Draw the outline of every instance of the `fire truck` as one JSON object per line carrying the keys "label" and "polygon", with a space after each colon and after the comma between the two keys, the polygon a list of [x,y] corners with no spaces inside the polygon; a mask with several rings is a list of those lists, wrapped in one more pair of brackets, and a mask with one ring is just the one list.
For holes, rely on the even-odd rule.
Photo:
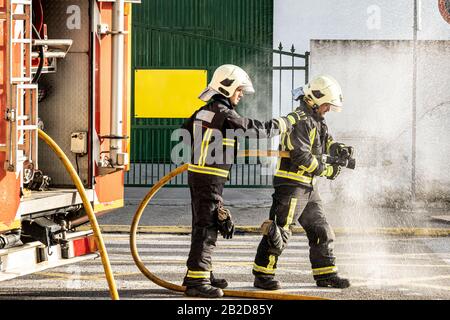
{"label": "fire truck", "polygon": [[0,0],[0,230],[0,281],[97,256],[98,251],[92,231],[77,231],[77,227],[89,221],[78,192],[57,155],[38,137],[38,130],[42,130],[57,143],[77,171],[97,216],[124,206],[124,175],[128,168],[129,156],[131,53],[131,30],[132,6],[139,0]]}

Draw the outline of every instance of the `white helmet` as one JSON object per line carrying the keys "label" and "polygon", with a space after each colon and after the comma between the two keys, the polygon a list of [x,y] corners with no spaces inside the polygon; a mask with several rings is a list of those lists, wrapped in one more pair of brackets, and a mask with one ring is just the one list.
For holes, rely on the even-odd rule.
{"label": "white helmet", "polygon": [[206,102],[210,100],[213,95],[217,94],[221,94],[228,98],[232,96],[238,87],[242,87],[244,92],[249,93],[254,93],[255,91],[249,76],[243,69],[235,65],[227,64],[221,66],[216,69],[210,82],[207,88],[203,90],[198,98]]}
{"label": "white helmet", "polygon": [[342,90],[339,84],[333,77],[326,75],[322,75],[315,78],[307,84],[305,86],[303,89],[306,101],[308,102],[308,100],[312,102],[314,106],[319,106],[325,103],[331,104],[331,110],[337,112],[342,111],[343,101]]}

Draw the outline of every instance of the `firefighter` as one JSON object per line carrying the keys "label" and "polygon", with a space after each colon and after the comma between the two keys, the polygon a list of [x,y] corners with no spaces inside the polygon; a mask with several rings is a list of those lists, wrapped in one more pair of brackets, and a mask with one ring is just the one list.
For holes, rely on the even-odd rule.
{"label": "firefighter", "polygon": [[[193,138],[191,144],[192,155],[188,170],[188,184],[190,189],[192,212],[192,224],[191,245],[187,264],[187,272],[184,278],[183,284],[186,288],[185,295],[190,296],[213,298],[224,296],[222,290],[227,286],[227,280],[215,278],[212,272],[211,256],[216,243],[218,232],[225,238],[232,238],[234,231],[234,224],[229,210],[223,207],[222,193],[237,150],[236,143],[236,136],[230,136],[230,132],[239,129],[246,131],[246,135],[253,132],[257,136],[264,136],[269,137],[282,133],[286,133],[292,129],[292,124],[287,117],[282,117],[263,122],[242,117],[234,110],[245,93],[254,93],[253,85],[247,73],[238,66],[226,64],[217,68],[207,88],[200,94],[199,98],[208,103],[198,110],[184,123],[183,128],[188,130]],[[216,146],[214,152],[210,150],[212,145]],[[229,158],[230,148],[233,156]]]}
{"label": "firefighter", "polygon": [[300,101],[300,105],[296,110],[297,119],[293,129],[290,133],[283,134],[280,139],[280,150],[290,152],[290,157],[279,159],[274,176],[274,194],[269,219],[263,223],[263,236],[257,249],[252,272],[255,277],[254,286],[266,290],[275,290],[281,288],[280,282],[274,278],[279,257],[286,246],[291,233],[291,228],[297,220],[304,229],[309,240],[310,252],[310,260],[314,279],[318,287],[346,288],[350,286],[349,280],[339,277],[337,273],[333,251],[334,232],[326,220],[322,202],[315,183],[318,176],[333,180],[339,175],[341,167],[335,164],[331,165],[322,161],[324,154],[338,155],[344,149],[352,154],[353,148],[334,141],[328,131],[324,116],[329,110],[341,112],[343,99],[340,86],[336,80],[329,76],[319,76],[308,83],[305,87],[294,90],[294,98]]}

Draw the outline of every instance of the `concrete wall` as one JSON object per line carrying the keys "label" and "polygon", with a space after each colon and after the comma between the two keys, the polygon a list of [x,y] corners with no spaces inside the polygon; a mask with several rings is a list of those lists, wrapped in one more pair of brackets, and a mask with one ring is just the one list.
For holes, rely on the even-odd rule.
{"label": "concrete wall", "polygon": [[[411,184],[411,146],[413,86],[413,43],[409,41],[342,41],[312,40],[311,45],[311,76],[325,73],[333,75],[341,84],[344,92],[344,112],[327,115],[329,126],[336,139],[354,145],[357,150],[358,168],[355,172],[345,171],[333,185],[325,182],[323,187],[328,191],[331,187],[335,196],[358,201],[368,201],[380,204],[388,202],[400,202],[408,198]],[[450,41],[418,41],[417,107],[417,150],[416,167],[418,195],[423,200],[433,201],[438,198],[448,198],[450,193],[450,145],[447,132],[450,125],[450,63]]]}
{"label": "concrete wall", "polygon": [[[293,44],[298,54],[311,50],[310,39],[331,40],[413,40],[414,10],[414,0],[338,0],[274,0],[274,24],[273,47],[277,48],[281,42],[285,51],[289,51]],[[418,40],[450,40],[450,25],[444,20],[440,14],[437,0],[422,0],[419,5],[420,19],[418,35]],[[281,80],[281,109],[279,103],[279,71],[273,75],[273,115],[276,116],[288,112],[292,109],[291,98],[291,86],[292,78],[290,70],[283,72]],[[304,71],[295,71],[294,76],[295,87],[303,85]],[[291,65],[291,59],[287,57],[283,59],[283,65]],[[274,54],[274,65],[279,66],[279,56]],[[302,62],[298,60],[297,65]]]}
{"label": "concrete wall", "polygon": [[[311,50],[311,77],[320,73],[331,73],[342,83],[346,108],[342,114],[330,114],[328,120],[332,131],[336,137],[357,147],[358,169],[354,172],[343,172],[342,177],[331,184],[327,182],[322,183],[325,193],[335,198],[380,204],[402,205],[408,202],[411,187],[412,145],[413,53],[414,0],[338,0],[274,0],[274,49],[281,43],[288,52],[293,44],[298,54]],[[418,195],[423,199],[432,201],[436,198],[450,198],[450,161],[444,160],[450,156],[450,145],[446,140],[450,117],[446,114],[449,109],[450,93],[449,51],[450,25],[441,17],[437,0],[421,0],[419,6],[418,61],[417,100],[417,144],[416,171]],[[279,73],[274,71],[273,84],[273,116],[285,114],[292,110],[291,93],[291,73],[286,71],[281,78],[281,108],[279,104]],[[295,88],[304,84],[302,71],[295,71]],[[290,65],[290,59],[285,58],[282,65]],[[274,65],[279,65],[278,56],[274,55]]]}

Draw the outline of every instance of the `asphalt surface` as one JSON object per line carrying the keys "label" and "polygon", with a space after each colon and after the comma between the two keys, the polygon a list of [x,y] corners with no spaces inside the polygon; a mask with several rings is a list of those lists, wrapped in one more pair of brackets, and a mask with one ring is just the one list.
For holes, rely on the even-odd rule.
{"label": "asphalt surface", "polygon": [[[294,235],[279,261],[277,276],[284,288],[278,292],[315,296],[324,298],[344,300],[384,300],[388,299],[403,300],[415,300],[419,299],[446,300],[450,299],[450,266],[449,239],[437,237],[357,236],[339,236],[335,244],[335,251],[340,274],[351,279],[352,287],[345,289],[318,288],[313,281],[308,258],[308,244],[305,235]],[[109,299],[108,289],[99,258],[67,266],[60,267],[0,283],[0,299],[69,299]],[[106,244],[121,299],[187,299],[181,294],[158,287],[142,275],[133,262],[129,248],[129,236],[124,234],[104,234]],[[138,241],[141,257],[149,269],[164,280],[180,284],[186,271],[185,264],[189,249],[189,235],[159,235],[139,234]],[[230,284],[230,289],[243,290],[254,290],[251,270],[254,256],[260,235],[237,235],[230,240],[220,239],[213,257],[213,263],[216,276],[226,278]]]}
{"label": "asphalt surface", "polygon": [[[335,251],[340,274],[351,279],[352,287],[344,290],[316,287],[311,275],[307,240],[304,234],[295,234],[280,259],[277,277],[283,284],[282,292],[344,300],[449,300],[450,295],[450,230],[448,210],[442,209],[430,210],[421,206],[407,210],[397,210],[382,208],[369,208],[354,204],[330,205],[326,192],[323,196],[327,219],[335,229],[357,230],[355,233],[337,232]],[[163,231],[167,228],[191,225],[191,217],[189,191],[184,188],[165,188],[159,192],[146,209],[139,225],[145,227],[161,227],[162,232],[154,234],[140,234],[138,240],[141,256],[149,269],[165,280],[180,284],[186,271],[185,263],[189,252],[190,237],[188,231],[183,234]],[[108,287],[104,276],[100,258],[55,268],[0,283],[0,299],[56,299],[61,300],[83,299],[109,299]],[[133,262],[130,251],[128,230],[137,207],[149,188],[126,188],[125,207],[98,218],[100,226],[113,226],[123,233],[104,233],[106,245],[121,298],[130,300],[143,299],[173,300],[186,299],[183,295],[157,286],[142,275]],[[254,290],[251,270],[260,234],[239,233],[230,240],[219,239],[213,258],[213,262],[216,275],[228,279],[232,290]],[[258,227],[268,216],[270,210],[272,189],[230,189],[224,191],[225,204],[231,209],[236,225]],[[405,230],[415,229],[426,230],[438,228],[448,236],[405,236]],[[370,228],[380,230],[390,228],[388,234],[367,232]]]}

